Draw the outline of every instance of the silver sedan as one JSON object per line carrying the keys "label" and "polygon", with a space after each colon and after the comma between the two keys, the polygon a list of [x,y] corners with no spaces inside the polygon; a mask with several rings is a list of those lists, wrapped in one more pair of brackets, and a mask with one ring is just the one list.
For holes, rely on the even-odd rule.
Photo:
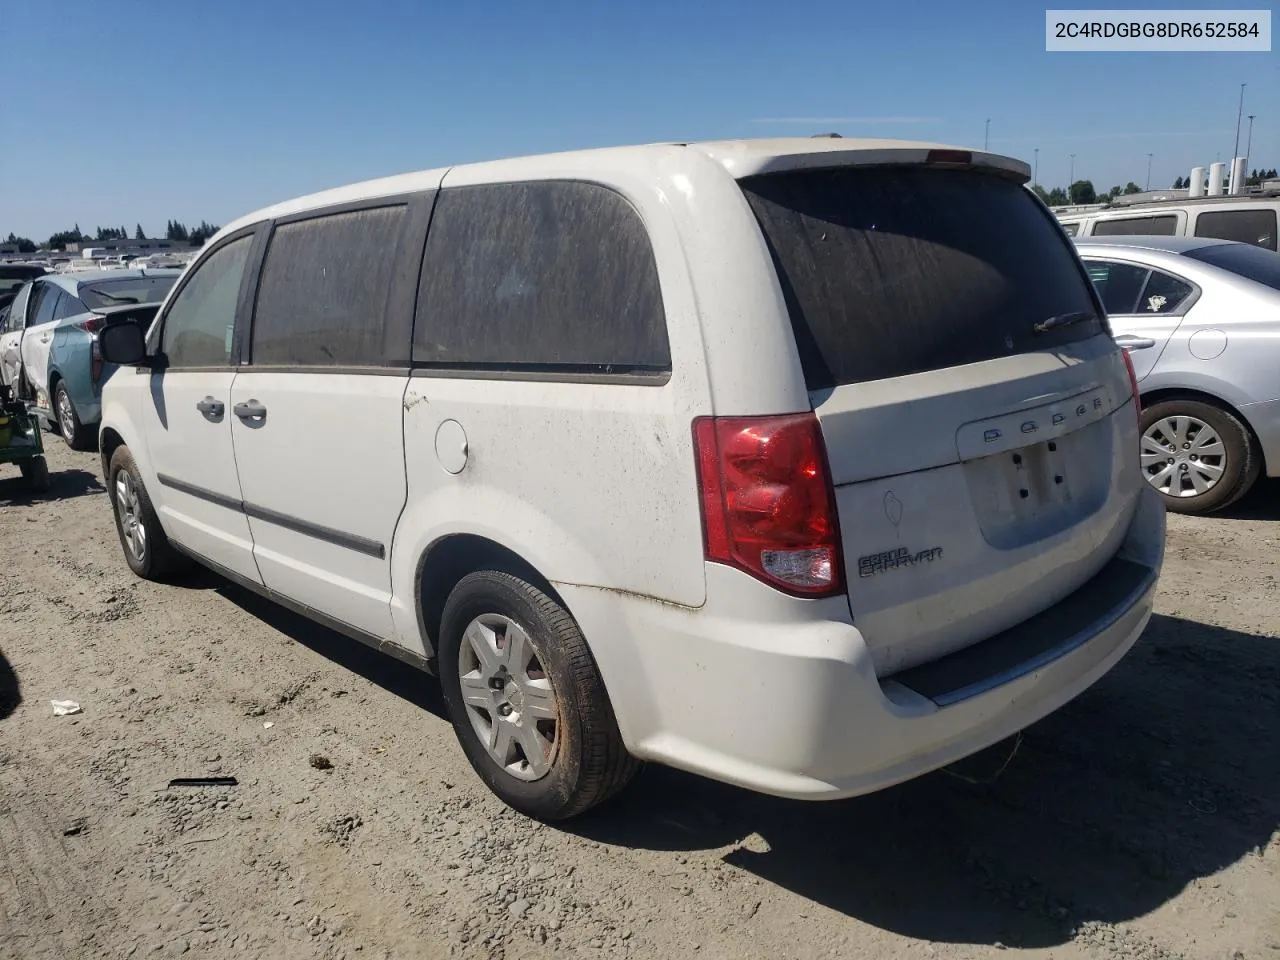
{"label": "silver sedan", "polygon": [[1076,245],[1104,304],[1116,341],[1130,352],[1143,401],[1141,455],[1144,473],[1172,511],[1204,514],[1223,508],[1244,495],[1259,475],[1280,476],[1280,254],[1247,244],[1199,238],[1126,236],[1082,239]]}

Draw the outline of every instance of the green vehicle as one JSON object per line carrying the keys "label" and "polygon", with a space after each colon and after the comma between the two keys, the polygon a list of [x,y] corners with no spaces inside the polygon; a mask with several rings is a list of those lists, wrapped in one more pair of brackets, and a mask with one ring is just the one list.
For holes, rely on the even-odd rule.
{"label": "green vehicle", "polygon": [[16,398],[11,387],[0,383],[0,463],[15,463],[34,492],[43,492],[50,487],[49,471],[44,453],[41,428],[38,419],[28,411],[25,403]]}

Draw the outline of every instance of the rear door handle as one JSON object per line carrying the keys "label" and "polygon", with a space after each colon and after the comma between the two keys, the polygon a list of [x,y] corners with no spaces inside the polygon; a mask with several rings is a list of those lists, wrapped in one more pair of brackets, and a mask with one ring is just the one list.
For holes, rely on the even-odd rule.
{"label": "rear door handle", "polygon": [[1116,343],[1124,349],[1144,349],[1153,347],[1157,344],[1154,339],[1138,337],[1133,335],[1119,335],[1114,338]]}
{"label": "rear door handle", "polygon": [[252,420],[265,419],[267,412],[265,406],[255,399],[239,403],[233,407],[233,411],[237,417],[243,420]]}
{"label": "rear door handle", "polygon": [[210,396],[206,396],[203,400],[197,402],[196,407],[203,414],[210,419],[215,420],[219,420],[223,417],[225,409],[224,403]]}

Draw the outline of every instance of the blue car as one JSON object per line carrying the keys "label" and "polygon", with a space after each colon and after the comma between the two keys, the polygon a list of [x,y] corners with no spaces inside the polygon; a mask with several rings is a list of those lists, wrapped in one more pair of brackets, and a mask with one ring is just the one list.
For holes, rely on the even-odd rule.
{"label": "blue car", "polygon": [[72,450],[90,449],[95,444],[100,412],[101,388],[115,368],[102,362],[96,336],[112,309],[162,301],[182,271],[146,269],[96,270],[43,276],[24,285],[15,296],[0,329],[0,378],[17,392],[50,427],[56,427]]}

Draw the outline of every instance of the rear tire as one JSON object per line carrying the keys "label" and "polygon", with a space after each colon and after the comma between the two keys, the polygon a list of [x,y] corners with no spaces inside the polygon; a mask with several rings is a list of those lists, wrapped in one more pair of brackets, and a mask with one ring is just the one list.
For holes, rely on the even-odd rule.
{"label": "rear tire", "polygon": [[48,491],[51,485],[51,481],[46,458],[42,455],[27,460],[19,461],[19,467],[22,475],[33,492],[42,493]]}
{"label": "rear tire", "polygon": [[444,607],[439,635],[439,671],[448,713],[469,762],[489,788],[509,806],[535,819],[550,821],[572,818],[612,797],[630,781],[640,765],[625,749],[605,687],[581,631],[568,612],[539,588],[506,572],[487,570],[467,574],[452,591]]}
{"label": "rear tire", "polygon": [[[1262,470],[1262,456],[1250,430],[1232,411],[1199,400],[1177,398],[1158,402],[1143,410],[1140,423],[1144,476],[1157,489],[1168,511],[1196,515],[1206,514],[1223,509],[1243,497],[1253,485]],[[1207,490],[1195,494],[1193,473],[1204,482],[1213,481]],[[1198,444],[1202,450],[1220,450],[1206,456],[1195,452]],[[1214,433],[1220,445],[1205,443]],[[1216,479],[1205,473],[1207,469],[1216,473]]]}
{"label": "rear tire", "polygon": [[92,448],[96,435],[93,429],[82,424],[64,382],[60,380],[55,388],[53,400],[53,412],[57,420],[59,431],[70,449],[77,451],[84,451]]}
{"label": "rear tire", "polygon": [[165,581],[190,564],[187,558],[173,547],[161,526],[128,446],[121,445],[112,455],[107,474],[107,488],[122,549],[130,569],[141,578],[154,581]]}

